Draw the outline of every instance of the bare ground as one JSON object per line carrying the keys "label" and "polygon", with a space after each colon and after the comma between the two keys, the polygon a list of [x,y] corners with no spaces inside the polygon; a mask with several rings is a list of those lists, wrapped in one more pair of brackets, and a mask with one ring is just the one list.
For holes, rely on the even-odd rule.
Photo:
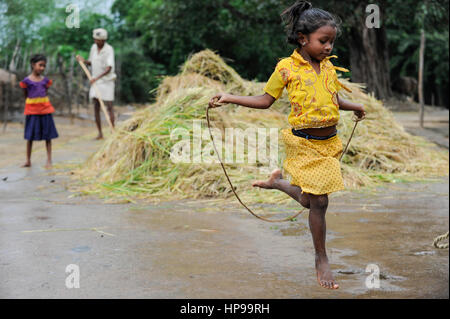
{"label": "bare ground", "polygon": [[[235,201],[178,201],[151,203],[142,201],[130,204],[105,204],[102,200],[89,197],[74,197],[66,188],[70,180],[58,163],[80,163],[99,147],[101,142],[92,140],[96,134],[93,122],[55,118],[61,137],[54,142],[54,169],[50,171],[43,169],[45,162],[44,143],[38,143],[33,158],[33,168],[27,169],[19,168],[24,159],[25,144],[21,124],[10,124],[5,134],[0,135],[0,272],[0,298],[448,298],[448,250],[439,250],[431,246],[433,239],[448,230],[449,193],[448,176],[432,182],[396,184],[359,192],[342,192],[331,197],[327,218],[327,242],[331,264],[341,288],[334,292],[318,287],[315,277],[313,248],[306,213],[294,222],[270,224],[255,219],[237,205]],[[67,289],[65,285],[67,274],[65,270],[70,263],[80,266],[80,289]],[[269,205],[264,208],[275,216],[284,216],[299,208],[293,203],[282,207]],[[370,264],[379,269],[380,287],[370,288],[366,283],[371,273],[365,271]],[[417,133],[412,115],[396,113],[396,117]],[[448,134],[448,120],[433,136]]]}

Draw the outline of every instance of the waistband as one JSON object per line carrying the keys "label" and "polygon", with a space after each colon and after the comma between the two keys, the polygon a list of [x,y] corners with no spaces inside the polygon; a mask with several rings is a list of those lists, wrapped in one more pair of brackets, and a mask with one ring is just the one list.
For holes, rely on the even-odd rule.
{"label": "waistband", "polygon": [[293,135],[307,139],[322,140],[326,140],[333,137],[337,135],[337,133],[334,133],[330,135],[326,136],[318,136],[310,135],[299,130],[292,129],[292,131]]}

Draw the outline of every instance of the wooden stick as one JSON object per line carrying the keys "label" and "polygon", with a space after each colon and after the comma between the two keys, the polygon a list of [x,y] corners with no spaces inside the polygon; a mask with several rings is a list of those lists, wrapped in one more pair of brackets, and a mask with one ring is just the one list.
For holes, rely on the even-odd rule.
{"label": "wooden stick", "polygon": [[[112,124],[111,120],[105,106],[103,101],[100,96],[101,96],[99,91],[97,87],[96,86],[95,82],[91,85],[93,85],[95,92],[100,103],[102,109],[109,124],[112,131],[114,132],[114,128]],[[92,79],[92,77],[84,62],[80,60],[77,60],[84,71],[90,82]]]}

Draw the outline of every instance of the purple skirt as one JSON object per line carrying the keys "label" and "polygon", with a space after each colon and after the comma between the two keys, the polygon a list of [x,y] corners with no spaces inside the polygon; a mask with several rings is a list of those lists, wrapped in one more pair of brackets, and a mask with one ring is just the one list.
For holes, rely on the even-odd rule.
{"label": "purple skirt", "polygon": [[50,140],[58,137],[58,133],[55,126],[52,114],[45,114],[43,115],[26,115],[25,126],[24,138],[31,141],[36,140]]}

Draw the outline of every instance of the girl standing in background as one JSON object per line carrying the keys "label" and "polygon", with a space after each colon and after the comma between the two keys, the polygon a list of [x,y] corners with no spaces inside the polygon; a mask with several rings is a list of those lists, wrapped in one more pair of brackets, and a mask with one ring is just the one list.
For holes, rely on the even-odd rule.
{"label": "girl standing in background", "polygon": [[47,159],[46,168],[52,168],[51,145],[51,139],[58,138],[58,133],[55,126],[52,114],[55,110],[50,102],[47,94],[48,88],[52,85],[52,81],[43,75],[47,61],[45,56],[40,54],[36,54],[30,59],[32,73],[19,83],[23,89],[26,100],[24,113],[26,116],[24,137],[27,141],[26,162],[21,167],[31,167],[31,154],[33,141],[42,140],[46,140]]}

